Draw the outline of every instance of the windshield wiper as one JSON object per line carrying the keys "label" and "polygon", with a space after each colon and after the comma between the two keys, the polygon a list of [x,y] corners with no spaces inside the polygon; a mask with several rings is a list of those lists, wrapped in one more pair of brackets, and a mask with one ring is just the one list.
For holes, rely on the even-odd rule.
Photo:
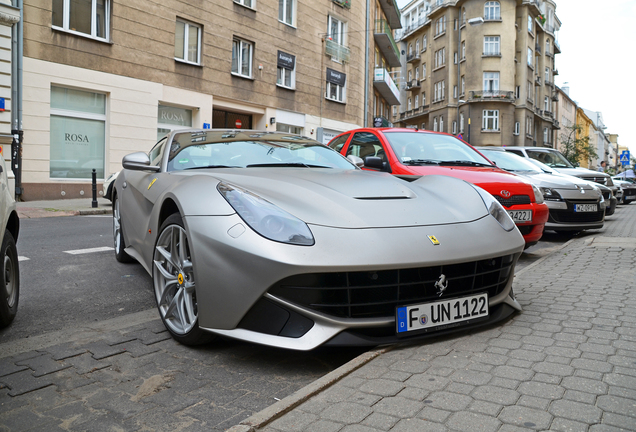
{"label": "windshield wiper", "polygon": [[440,161],[436,160],[424,159],[412,159],[408,160],[401,162],[406,165],[425,165],[423,164],[439,165]]}
{"label": "windshield wiper", "polygon": [[225,168],[240,168],[237,166],[217,165],[207,165],[205,166],[200,166],[185,168],[184,170],[203,169]]}
{"label": "windshield wiper", "polygon": [[479,162],[462,160],[457,160],[453,161],[442,161],[438,164],[442,165],[446,165],[465,166],[477,166],[490,167],[494,167],[493,165]]}
{"label": "windshield wiper", "polygon": [[316,165],[305,163],[296,162],[292,163],[267,163],[253,164],[247,165],[247,168],[256,167],[295,167],[318,168],[332,168],[328,166]]}

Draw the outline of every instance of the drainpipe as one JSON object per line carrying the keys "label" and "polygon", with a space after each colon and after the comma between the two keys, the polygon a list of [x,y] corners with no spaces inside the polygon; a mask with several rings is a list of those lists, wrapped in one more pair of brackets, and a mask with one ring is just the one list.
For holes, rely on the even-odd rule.
{"label": "drainpipe", "polygon": [[23,107],[22,108],[23,83],[23,0],[14,0],[14,6],[20,10],[20,19],[12,28],[12,73],[11,77],[12,81],[12,131],[13,139],[11,147],[11,167],[15,175],[15,192],[16,200],[18,200],[22,193],[22,146],[23,138],[22,121]]}
{"label": "drainpipe", "polygon": [[365,59],[364,63],[365,67],[364,92],[364,112],[363,127],[368,127],[368,120],[369,88],[369,36],[370,4],[370,0],[366,0],[366,9],[365,32]]}

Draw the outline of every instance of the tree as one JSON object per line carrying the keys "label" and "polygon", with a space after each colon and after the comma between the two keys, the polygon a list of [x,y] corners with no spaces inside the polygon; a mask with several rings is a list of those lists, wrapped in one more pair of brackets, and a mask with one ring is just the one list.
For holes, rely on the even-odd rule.
{"label": "tree", "polygon": [[589,136],[581,136],[582,128],[579,124],[574,124],[563,128],[560,138],[562,153],[574,166],[579,166],[581,160],[586,160],[590,161],[598,157],[596,150],[590,142]]}

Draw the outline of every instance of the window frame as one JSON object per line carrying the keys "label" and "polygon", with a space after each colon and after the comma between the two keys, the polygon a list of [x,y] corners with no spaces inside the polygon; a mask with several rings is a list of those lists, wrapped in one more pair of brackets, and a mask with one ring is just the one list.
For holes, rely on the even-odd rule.
{"label": "window frame", "polygon": [[[255,10],[256,8],[256,4],[257,0],[233,0],[233,2],[244,7]],[[250,5],[244,4],[248,1],[252,4]]]}
{"label": "window frame", "polygon": [[[486,109],[482,111],[482,131],[493,132],[499,132],[499,110],[490,110]],[[490,127],[489,123],[491,123],[492,127]]]}
{"label": "window frame", "polygon": [[[327,37],[333,42],[341,46],[346,46],[347,22],[342,20],[330,14],[328,16],[328,20]],[[336,39],[334,36],[332,33],[332,26],[335,23],[338,30]]]}
{"label": "window frame", "polygon": [[51,26],[53,29],[96,40],[110,42],[111,21],[112,0],[105,0],[104,23],[104,37],[97,36],[98,29],[97,8],[97,0],[91,0],[91,34],[71,29],[70,26],[71,15],[70,4],[71,0],[62,0],[62,26],[53,24],[53,15],[52,17]]}
{"label": "window frame", "polygon": [[[255,47],[253,43],[241,38],[234,36],[232,42],[232,69],[231,74],[238,77],[250,79],[253,79],[253,75],[254,51]],[[248,66],[249,72],[249,76],[241,73],[243,62],[243,46],[244,44],[250,47],[249,54],[249,62]],[[236,62],[238,67],[238,71],[234,71],[234,44],[238,42],[239,44],[239,48],[237,51],[239,57]]]}
{"label": "window frame", "polygon": [[499,92],[500,73],[497,71],[483,71],[483,92]]}
{"label": "window frame", "polygon": [[[279,3],[279,8],[278,21],[284,24],[295,28],[296,26],[297,8],[297,4],[296,0],[280,0]],[[291,14],[292,16],[290,20],[288,16],[287,18],[288,9],[287,4],[291,4]],[[280,3],[282,1],[283,4]]]}
{"label": "window frame", "polygon": [[[201,65],[201,55],[203,26],[183,19],[177,18],[175,23],[180,23],[184,24],[183,47],[184,58],[180,58],[175,55],[174,59],[177,61],[189,64],[196,65]],[[189,47],[188,49],[189,41],[189,28],[192,27],[197,28],[197,57],[196,61],[189,60]],[[175,27],[175,49],[176,51],[177,34],[177,30]]]}
{"label": "window frame", "polygon": [[[499,1],[486,1],[484,5],[484,21],[494,21],[501,20],[501,9]],[[488,16],[492,14],[494,16]]]}
{"label": "window frame", "polygon": [[483,45],[483,56],[501,56],[501,49],[500,36],[496,35],[490,35],[484,36]]}
{"label": "window frame", "polygon": [[[346,101],[346,81],[344,86],[342,86],[326,81],[326,89],[325,98],[331,101],[344,104]],[[331,89],[332,85],[336,87],[336,99],[329,96],[331,93]]]}
{"label": "window frame", "polygon": [[[276,85],[279,87],[285,88],[286,89],[295,90],[295,66],[294,64],[294,69],[291,69],[285,68],[281,66],[277,66],[277,80]],[[278,72],[282,70],[284,74],[288,73],[289,75],[290,81],[290,85],[288,86],[284,84],[284,79],[283,79],[281,84],[281,82],[279,82],[280,73]]]}

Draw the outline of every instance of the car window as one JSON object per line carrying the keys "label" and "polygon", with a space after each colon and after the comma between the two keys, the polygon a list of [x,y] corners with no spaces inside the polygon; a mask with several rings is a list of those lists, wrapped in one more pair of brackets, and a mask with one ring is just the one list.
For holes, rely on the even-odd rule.
{"label": "car window", "polygon": [[543,171],[532,163],[527,158],[523,158],[517,155],[503,151],[494,150],[480,149],[481,153],[487,157],[497,165],[498,167],[508,171],[525,172],[534,172],[541,173]]}
{"label": "car window", "polygon": [[151,163],[151,165],[155,166],[159,166],[163,155],[163,151],[165,144],[167,141],[167,137],[160,139],[150,152],[149,156]]}
{"label": "car window", "polygon": [[352,155],[357,156],[363,159],[369,156],[376,156],[381,158],[383,162],[387,161],[386,153],[379,139],[375,134],[367,132],[358,132],[355,133],[347,150],[347,156]]}
{"label": "car window", "polygon": [[487,165],[491,165],[490,162],[462,141],[452,136],[442,134],[415,132],[387,132],[385,135],[394,152],[399,158],[402,163],[412,163],[416,161],[430,161],[443,162],[462,161]]}
{"label": "car window", "polygon": [[329,143],[328,146],[336,151],[340,152],[342,148],[350,136],[350,134],[346,134],[336,138]]}
{"label": "car window", "polygon": [[518,155],[522,157],[525,157],[522,151],[520,150],[518,150],[506,149],[507,152],[510,152],[514,154]]}
{"label": "car window", "polygon": [[537,160],[553,168],[573,168],[573,166],[561,153],[553,151],[527,150],[527,153],[529,157]]}

